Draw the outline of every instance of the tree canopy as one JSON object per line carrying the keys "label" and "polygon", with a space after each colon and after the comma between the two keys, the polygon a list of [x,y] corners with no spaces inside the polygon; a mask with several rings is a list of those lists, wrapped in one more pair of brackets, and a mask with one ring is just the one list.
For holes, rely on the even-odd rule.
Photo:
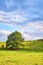
{"label": "tree canopy", "polygon": [[8,36],[8,38],[6,42],[6,48],[19,48],[20,45],[22,45],[22,43],[24,40],[24,38],[23,38],[21,33],[17,31],[16,31],[12,33]]}

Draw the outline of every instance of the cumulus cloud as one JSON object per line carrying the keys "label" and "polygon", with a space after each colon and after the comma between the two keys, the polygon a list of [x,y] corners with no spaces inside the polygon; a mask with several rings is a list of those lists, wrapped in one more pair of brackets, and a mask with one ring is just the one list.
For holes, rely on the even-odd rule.
{"label": "cumulus cloud", "polygon": [[30,22],[24,25],[22,29],[21,28],[21,32],[22,32],[25,39],[30,40],[39,39],[43,38],[43,22],[39,21],[37,22]]}
{"label": "cumulus cloud", "polygon": [[17,14],[17,12],[8,12],[0,11],[0,22],[4,23],[2,22],[8,23],[12,23],[10,24],[15,23],[21,23],[25,21],[26,20],[28,19],[24,16],[22,15],[24,14]]}
{"label": "cumulus cloud", "polygon": [[39,32],[43,32],[43,21],[37,21],[39,22],[35,21],[37,22],[32,22],[27,24],[28,27],[34,27],[32,28]]}
{"label": "cumulus cloud", "polygon": [[30,35],[25,33],[25,29],[21,29],[20,32],[21,32],[23,37],[24,37],[25,40],[29,40],[33,37]]}
{"label": "cumulus cloud", "polygon": [[[42,39],[43,37],[36,34],[34,33],[36,32],[33,33],[24,29],[21,29],[20,33],[21,32],[23,37],[24,37],[25,40],[33,40]],[[34,34],[34,35],[33,36],[33,34]]]}
{"label": "cumulus cloud", "polygon": [[12,33],[9,31],[4,30],[0,30],[0,41],[6,41],[7,40],[7,36]]}
{"label": "cumulus cloud", "polygon": [[8,34],[8,35],[12,33],[9,31],[4,30],[0,30],[0,33],[7,34]]}

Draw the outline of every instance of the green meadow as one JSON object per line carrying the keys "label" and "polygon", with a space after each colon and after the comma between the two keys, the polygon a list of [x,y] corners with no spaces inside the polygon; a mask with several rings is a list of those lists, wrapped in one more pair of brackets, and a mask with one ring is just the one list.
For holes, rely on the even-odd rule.
{"label": "green meadow", "polygon": [[[0,52],[0,65],[43,65],[43,41],[26,41],[21,44],[24,44],[24,47],[20,47],[24,49],[21,50],[6,50],[6,42],[0,42],[0,49],[1,49]],[[2,48],[1,50],[2,46],[3,44],[5,49],[3,50]]]}
{"label": "green meadow", "polygon": [[35,52],[23,51],[0,51],[0,65],[43,65],[43,52]]}

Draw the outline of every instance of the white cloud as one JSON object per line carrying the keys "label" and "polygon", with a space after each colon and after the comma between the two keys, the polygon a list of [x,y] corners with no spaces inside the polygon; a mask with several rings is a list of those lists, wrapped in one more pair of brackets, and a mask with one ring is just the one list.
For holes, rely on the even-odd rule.
{"label": "white cloud", "polygon": [[26,18],[20,15],[16,15],[16,18],[12,20],[14,20],[18,22],[24,22],[22,21],[26,20]]}
{"label": "white cloud", "polygon": [[41,21],[37,22],[30,22],[24,25],[23,26],[21,30],[22,33],[25,39],[28,40],[40,39],[43,38],[43,22]]}
{"label": "white cloud", "polygon": [[4,30],[0,30],[0,41],[6,41],[7,40],[7,36],[12,33],[9,31]]}
{"label": "white cloud", "polygon": [[[24,30],[23,28],[20,32],[22,32],[22,36],[23,36],[25,40],[33,40],[42,39],[43,37],[39,36],[34,35],[36,36],[29,34],[29,32]],[[30,33],[31,33],[31,32],[30,31]],[[34,33],[33,32],[33,34],[34,34]]]}
{"label": "white cloud", "polygon": [[22,33],[22,34],[25,39],[25,40],[29,40],[33,37],[32,36],[23,32]]}
{"label": "white cloud", "polygon": [[34,38],[34,40],[38,39],[42,39],[42,37],[34,36],[33,40]]}
{"label": "white cloud", "polygon": [[33,37],[30,35],[25,33],[25,29],[21,29],[21,31],[19,31],[23,34],[21,35],[26,39],[24,40],[29,40]]}
{"label": "white cloud", "polygon": [[34,33],[35,31],[42,32],[43,32],[43,21],[39,21],[37,22],[32,22],[27,24],[27,27],[32,27],[33,29],[34,31],[35,29]]}
{"label": "white cloud", "polygon": [[[24,32],[22,32],[22,34],[26,41],[27,40],[33,40],[42,39],[43,37],[41,36],[37,36],[37,34],[35,35],[28,34]],[[33,32],[33,34],[34,34],[34,33]]]}
{"label": "white cloud", "polygon": [[1,33],[8,35],[12,33],[9,31],[4,30],[0,30],[0,34]]}
{"label": "white cloud", "polygon": [[26,20],[28,19],[24,16],[23,17],[24,14],[23,13],[21,14],[16,13],[19,11],[14,12],[16,11],[12,12],[8,12],[0,11],[0,22],[10,23],[8,22],[12,23],[16,23],[15,22],[21,23],[25,21]]}

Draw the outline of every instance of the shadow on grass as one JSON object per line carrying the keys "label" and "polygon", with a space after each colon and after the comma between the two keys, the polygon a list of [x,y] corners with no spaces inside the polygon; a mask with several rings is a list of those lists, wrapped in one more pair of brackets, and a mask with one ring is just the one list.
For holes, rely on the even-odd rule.
{"label": "shadow on grass", "polygon": [[43,49],[31,49],[25,48],[13,49],[4,48],[0,48],[0,51],[24,51],[35,52],[43,52]]}

